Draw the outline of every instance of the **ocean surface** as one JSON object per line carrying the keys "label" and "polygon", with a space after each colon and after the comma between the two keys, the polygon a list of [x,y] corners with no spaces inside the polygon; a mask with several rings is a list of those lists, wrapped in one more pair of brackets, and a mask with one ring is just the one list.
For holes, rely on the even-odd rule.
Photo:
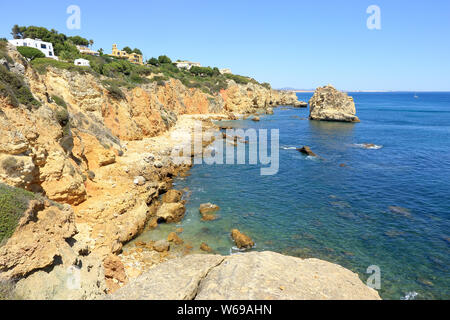
{"label": "ocean surface", "polygon": [[[411,93],[349,93],[354,97],[360,124],[307,121],[309,110],[286,107],[278,107],[273,115],[263,115],[259,123],[248,120],[226,122],[236,128],[280,129],[280,166],[278,174],[271,176],[260,176],[261,165],[194,165],[190,176],[176,179],[174,189],[188,188],[186,218],[178,225],[161,225],[155,230],[143,234],[138,240],[161,239],[179,227],[185,228],[181,237],[197,249],[204,241],[218,253],[226,255],[237,252],[229,235],[232,228],[237,228],[252,237],[256,243],[254,250],[268,250],[304,258],[313,257],[339,264],[357,273],[364,282],[371,275],[366,273],[368,266],[377,265],[381,271],[381,288],[379,292],[383,299],[450,299],[450,93],[418,93],[418,99]],[[211,222],[202,222],[198,209],[201,203],[211,202],[220,206],[219,219]],[[313,158],[302,155],[294,149],[306,145],[321,157]],[[297,94],[300,100],[308,101],[312,93]],[[363,143],[376,144],[372,149],[365,149]]]}

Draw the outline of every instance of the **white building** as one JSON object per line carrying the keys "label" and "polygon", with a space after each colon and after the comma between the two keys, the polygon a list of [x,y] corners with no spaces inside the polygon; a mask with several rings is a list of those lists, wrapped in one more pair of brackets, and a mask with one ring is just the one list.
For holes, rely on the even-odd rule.
{"label": "white building", "polygon": [[222,68],[224,69],[219,69],[220,73],[223,74],[232,74],[232,73],[231,69],[227,68]]}
{"label": "white building", "polygon": [[184,61],[179,61],[175,62],[176,66],[181,69],[183,69],[181,68],[189,70],[194,66],[201,67],[201,64],[196,62]]}
{"label": "white building", "polygon": [[78,45],[76,46],[80,53],[83,54],[95,56],[99,56],[99,52],[91,50],[91,49],[85,46],[82,46]]}
{"label": "white building", "polygon": [[37,39],[32,40],[34,39],[26,38],[28,39],[18,39],[8,40],[10,41],[8,42],[17,47],[18,46],[22,46],[35,48],[39,50],[44,53],[47,58],[52,58],[58,60],[54,53],[54,49],[52,43],[41,41],[43,40]]}
{"label": "white building", "polygon": [[74,64],[77,66],[81,66],[90,67],[90,63],[89,60],[79,58],[74,61]]}

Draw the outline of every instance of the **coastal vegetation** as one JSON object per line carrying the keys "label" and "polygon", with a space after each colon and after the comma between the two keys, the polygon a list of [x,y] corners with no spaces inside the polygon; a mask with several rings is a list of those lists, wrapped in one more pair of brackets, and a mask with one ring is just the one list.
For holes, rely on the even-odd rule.
{"label": "coastal vegetation", "polygon": [[[89,72],[97,76],[104,76],[109,79],[103,81],[110,94],[120,99],[124,98],[121,88],[131,89],[142,84],[155,82],[162,87],[170,78],[180,80],[187,88],[197,88],[206,93],[215,95],[228,87],[228,81],[232,80],[238,84],[259,83],[254,79],[236,74],[221,74],[218,68],[193,66],[190,70],[178,68],[167,55],[161,55],[157,58],[154,57],[148,60],[146,65],[136,65],[124,59],[103,54],[103,49],[99,56],[84,55],[79,52],[76,45],[90,46],[95,42],[78,36],[69,37],[53,29],[49,30],[45,28],[36,26],[22,27],[15,25],[11,33],[15,39],[24,38],[37,38],[53,44],[55,53],[60,61],[43,57],[26,49],[19,49],[22,55],[31,60],[34,68],[41,74],[46,73],[48,66],[82,73]],[[83,58],[89,60],[90,67],[82,67],[73,65],[74,59]],[[141,50],[137,48],[133,49],[127,46],[122,50],[128,53],[142,54]],[[266,88],[271,87],[264,84]]]}
{"label": "coastal vegetation", "polygon": [[20,47],[17,47],[18,52],[24,57],[31,61],[37,58],[45,58],[45,55],[39,50],[35,48],[22,46],[18,46]]}
{"label": "coastal vegetation", "polygon": [[[10,104],[16,107],[22,104],[32,107],[33,106],[37,107],[41,104],[33,96],[27,85],[26,85],[22,76],[18,74],[9,71],[5,65],[0,65],[0,97],[7,98]],[[9,56],[6,51],[6,42],[0,40],[0,60],[5,59],[7,63],[12,63],[12,59]]]}
{"label": "coastal vegetation", "polygon": [[[32,193],[25,190],[8,186],[4,184],[0,183],[0,212],[2,213],[0,216],[0,246],[2,246],[7,239],[11,237],[14,232],[21,217],[28,207],[29,201],[35,199],[35,195]],[[17,164],[15,159],[11,157],[6,159],[1,163],[2,167],[7,166],[11,171]]]}

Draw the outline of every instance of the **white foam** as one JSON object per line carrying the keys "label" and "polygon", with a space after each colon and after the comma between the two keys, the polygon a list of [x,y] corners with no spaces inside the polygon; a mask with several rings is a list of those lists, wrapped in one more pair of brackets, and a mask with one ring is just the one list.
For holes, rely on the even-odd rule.
{"label": "white foam", "polygon": [[414,300],[418,295],[418,293],[414,291],[410,292],[409,292],[402,298],[400,299],[402,300]]}
{"label": "white foam", "polygon": [[363,144],[354,144],[354,146],[361,148],[373,150],[377,150],[383,148],[383,146],[381,145],[370,145],[369,147],[369,144],[361,143]]}

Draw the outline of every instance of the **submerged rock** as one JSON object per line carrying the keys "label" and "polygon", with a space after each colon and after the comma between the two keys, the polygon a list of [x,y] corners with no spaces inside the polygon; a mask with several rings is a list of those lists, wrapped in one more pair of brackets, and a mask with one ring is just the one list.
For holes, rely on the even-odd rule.
{"label": "submerged rock", "polygon": [[121,300],[222,300],[333,300],[380,300],[378,292],[364,284],[359,278],[357,274],[338,265],[317,259],[302,259],[271,252],[252,252],[224,257],[217,255],[189,255],[179,259],[170,260],[156,266],[116,292],[106,299]]}
{"label": "submerged rock", "polygon": [[203,251],[210,253],[213,251],[211,247],[209,247],[206,243],[203,243],[200,245],[200,249]]}
{"label": "submerged rock", "polygon": [[176,232],[173,232],[168,235],[168,239],[166,239],[170,242],[173,242],[174,244],[179,245],[183,244],[184,242],[178,235]]}
{"label": "submerged rock", "polygon": [[254,243],[252,239],[248,236],[242,233],[237,229],[233,229],[231,232],[231,236],[234,241],[239,249],[245,249],[252,248],[254,245]]}
{"label": "submerged rock", "polygon": [[298,149],[296,149],[300,152],[304,154],[309,156],[316,157],[317,155],[313,152],[311,151],[310,147],[306,146],[303,147]]}
{"label": "submerged rock", "polygon": [[313,96],[309,101],[310,107],[310,119],[313,120],[335,121],[350,122],[359,122],[359,119],[356,115],[356,110],[354,100],[345,93],[337,90],[331,85],[328,85],[324,87],[317,88]]}
{"label": "submerged rock", "polygon": [[202,215],[210,213],[213,213],[221,209],[220,208],[220,207],[214,204],[210,203],[203,203],[205,204],[201,204],[199,210]]}
{"label": "submerged rock", "polygon": [[170,250],[170,243],[166,240],[158,240],[160,241],[156,241],[153,245],[153,249],[156,251],[161,252],[166,252]]}

